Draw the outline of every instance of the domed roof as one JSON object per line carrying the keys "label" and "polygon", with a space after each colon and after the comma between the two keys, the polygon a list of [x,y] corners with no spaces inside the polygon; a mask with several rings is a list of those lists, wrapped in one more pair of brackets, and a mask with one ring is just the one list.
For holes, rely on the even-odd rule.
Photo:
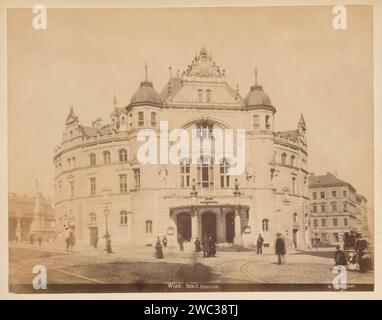
{"label": "domed roof", "polygon": [[263,90],[261,86],[257,85],[253,86],[252,86],[250,91],[247,95],[244,100],[244,103],[248,106],[255,106],[259,105],[272,106],[271,101],[269,97]]}
{"label": "domed roof", "polygon": [[136,92],[134,94],[131,99],[131,105],[142,104],[146,104],[157,105],[161,104],[162,101],[160,96],[156,91],[153,86],[152,82],[146,80],[146,81],[141,82],[140,86]]}

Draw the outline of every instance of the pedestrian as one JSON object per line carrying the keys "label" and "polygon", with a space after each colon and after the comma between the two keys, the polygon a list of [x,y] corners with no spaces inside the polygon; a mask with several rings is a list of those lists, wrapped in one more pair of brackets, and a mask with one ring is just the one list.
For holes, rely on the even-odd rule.
{"label": "pedestrian", "polygon": [[168,242],[168,241],[166,237],[167,236],[163,236],[162,243],[163,243],[163,247],[165,247],[166,249]]}
{"label": "pedestrian", "polygon": [[334,259],[336,267],[337,266],[346,266],[347,264],[347,259],[345,254],[343,250],[342,250],[340,245],[337,245],[336,247],[336,251],[334,255]]}
{"label": "pedestrian", "polygon": [[184,239],[182,235],[179,235],[178,241],[179,245],[180,251],[184,251]]}
{"label": "pedestrian", "polygon": [[106,232],[106,233],[103,238],[105,238],[106,244],[105,251],[108,253],[113,253],[111,245],[111,237],[109,233],[110,232]]}
{"label": "pedestrian", "polygon": [[163,254],[162,245],[159,237],[157,237],[157,239],[155,247],[155,254],[157,259],[163,259]]}
{"label": "pedestrian", "polygon": [[209,245],[207,239],[205,239],[202,241],[203,257],[208,257],[209,255]]}
{"label": "pedestrian", "polygon": [[94,248],[97,249],[98,245],[98,235],[97,235],[94,240]]}
{"label": "pedestrian", "polygon": [[275,250],[276,254],[278,257],[278,264],[280,265],[285,262],[285,258],[286,250],[285,241],[282,236],[281,233],[277,233],[276,236]]}
{"label": "pedestrian", "polygon": [[257,240],[257,254],[262,254],[262,246],[263,248],[264,239],[260,233]]}
{"label": "pedestrian", "polygon": [[68,241],[68,250],[70,247],[70,251],[73,252],[74,247],[75,243],[75,234],[73,230],[71,232],[70,230]]}
{"label": "pedestrian", "polygon": [[34,244],[34,240],[35,240],[34,234],[31,234],[29,240],[30,240],[30,244],[33,245]]}
{"label": "pedestrian", "polygon": [[40,247],[42,243],[42,239],[41,234],[38,238],[38,243]]}
{"label": "pedestrian", "polygon": [[209,254],[210,257],[215,257],[216,253],[216,247],[214,239],[210,236],[208,240]]}
{"label": "pedestrian", "polygon": [[372,262],[371,257],[367,249],[365,249],[361,254],[359,258],[359,270],[361,273],[365,273],[371,270],[372,270]]}
{"label": "pedestrian", "polygon": [[201,243],[199,239],[198,238],[197,236],[196,239],[194,243],[195,245],[195,250],[196,252],[200,252],[201,250]]}

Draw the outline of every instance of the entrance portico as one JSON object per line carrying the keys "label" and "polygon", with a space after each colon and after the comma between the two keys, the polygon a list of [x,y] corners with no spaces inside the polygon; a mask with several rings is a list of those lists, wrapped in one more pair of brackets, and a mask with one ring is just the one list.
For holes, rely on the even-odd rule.
{"label": "entrance portico", "polygon": [[192,206],[185,206],[175,207],[170,209],[170,218],[176,227],[175,236],[184,240],[193,242],[197,237],[203,240],[211,236],[218,243],[224,243],[222,242],[241,244],[242,231],[246,223],[249,208],[245,206],[215,205],[194,205]]}

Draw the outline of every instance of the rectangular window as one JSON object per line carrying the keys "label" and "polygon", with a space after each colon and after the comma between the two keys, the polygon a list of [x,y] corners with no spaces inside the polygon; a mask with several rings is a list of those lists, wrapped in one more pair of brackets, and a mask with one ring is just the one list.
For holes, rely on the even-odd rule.
{"label": "rectangular window", "polygon": [[96,179],[97,178],[93,177],[89,179],[90,181],[90,195],[93,196],[96,194]]}
{"label": "rectangular window", "polygon": [[334,203],[332,205],[332,211],[335,212],[337,211],[337,205],[338,204]]}
{"label": "rectangular window", "polygon": [[254,115],[253,118],[253,128],[255,129],[259,129],[260,125],[259,121],[259,117],[258,115]]}
{"label": "rectangular window", "polygon": [[143,126],[144,124],[144,113],[142,112],[138,112],[138,124],[139,126]]}
{"label": "rectangular window", "polygon": [[338,220],[339,219],[335,218],[333,220],[333,226],[338,226]]}
{"label": "rectangular window", "polygon": [[313,225],[314,227],[318,227],[318,220],[316,219],[313,220]]}
{"label": "rectangular window", "polygon": [[135,189],[140,189],[140,169],[135,169],[133,170],[134,174]]}
{"label": "rectangular window", "polygon": [[155,112],[151,112],[151,126],[155,127],[157,123],[156,120],[156,114]]}
{"label": "rectangular window", "polygon": [[292,177],[292,194],[296,194],[296,178],[294,177]]}
{"label": "rectangular window", "polygon": [[326,208],[325,204],[322,204],[321,207],[321,212],[326,212]]}
{"label": "rectangular window", "polygon": [[332,191],[332,197],[335,198],[336,198],[336,191]]}
{"label": "rectangular window", "polygon": [[188,164],[181,164],[180,171],[181,169],[181,188],[185,188],[190,186],[191,181],[190,172],[190,165]]}
{"label": "rectangular window", "polygon": [[312,207],[312,211],[313,213],[317,213],[317,205],[313,205]]}
{"label": "rectangular window", "polygon": [[265,126],[268,131],[270,128],[270,116],[268,115],[266,115],[265,120]]}
{"label": "rectangular window", "polygon": [[119,174],[120,189],[120,193],[126,193],[127,191],[127,174],[121,174],[120,176]]}
{"label": "rectangular window", "polygon": [[321,219],[321,225],[322,227],[326,227],[326,219]]}
{"label": "rectangular window", "polygon": [[321,237],[321,241],[326,242],[327,240],[326,233],[322,233]]}
{"label": "rectangular window", "polygon": [[220,187],[223,188],[229,188],[230,186],[230,175],[228,175],[229,166],[228,165],[225,161],[224,163],[220,164]]}
{"label": "rectangular window", "polygon": [[325,192],[320,192],[320,196],[322,200],[323,199],[325,198]]}
{"label": "rectangular window", "polygon": [[343,190],[343,196],[346,197],[347,195],[347,194],[346,190]]}
{"label": "rectangular window", "polygon": [[317,194],[318,193],[314,192],[312,194],[313,199],[317,199]]}
{"label": "rectangular window", "polygon": [[334,234],[333,232],[333,238],[335,242],[338,242],[339,240],[339,234],[335,232]]}
{"label": "rectangular window", "polygon": [[348,226],[348,219],[346,218],[344,218],[344,226]]}

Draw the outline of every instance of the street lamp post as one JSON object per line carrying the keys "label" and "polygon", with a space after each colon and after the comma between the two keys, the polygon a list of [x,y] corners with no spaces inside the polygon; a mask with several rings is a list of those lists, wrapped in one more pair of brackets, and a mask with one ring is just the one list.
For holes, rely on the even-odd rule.
{"label": "street lamp post", "polygon": [[110,211],[109,207],[110,203],[109,197],[110,191],[109,189],[104,189],[104,199],[102,203],[103,207],[103,212],[105,216],[105,235],[104,237],[106,241],[105,251],[108,253],[112,253],[111,244],[111,237],[109,233],[108,218]]}
{"label": "street lamp post", "polygon": [[317,238],[318,234],[317,231],[317,227],[316,226],[314,227],[315,233],[315,242],[316,252],[318,249],[318,243]]}

